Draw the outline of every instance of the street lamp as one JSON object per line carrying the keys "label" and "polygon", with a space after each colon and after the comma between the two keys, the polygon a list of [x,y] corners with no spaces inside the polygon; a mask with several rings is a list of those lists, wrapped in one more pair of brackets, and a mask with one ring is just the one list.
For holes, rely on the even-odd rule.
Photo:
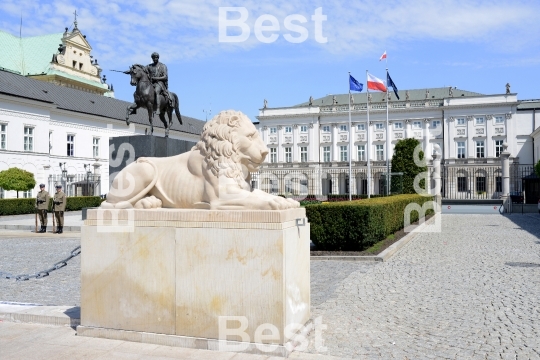
{"label": "street lamp", "polygon": [[[86,171],[86,182],[87,180],[86,189],[86,196],[89,196],[90,192],[89,186],[90,186],[91,167],[91,165],[89,164],[83,164],[84,167]],[[83,196],[85,195],[84,193]]]}
{"label": "street lamp", "polygon": [[61,161],[59,164],[59,165],[62,175],[62,180],[61,180],[63,188],[64,189],[62,190],[67,192],[66,186],[67,188],[67,171],[65,167],[66,162],[62,163]]}
{"label": "street lamp", "polygon": [[63,179],[67,178],[67,169],[66,171],[65,166],[66,162],[62,163],[60,161],[59,166],[60,168],[62,173],[62,177]]}

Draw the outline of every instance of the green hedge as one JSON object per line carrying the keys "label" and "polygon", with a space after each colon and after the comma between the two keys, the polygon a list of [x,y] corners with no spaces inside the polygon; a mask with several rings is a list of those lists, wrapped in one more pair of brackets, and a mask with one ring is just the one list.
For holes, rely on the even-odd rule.
{"label": "green hedge", "polygon": [[[35,198],[20,198],[18,199],[0,199],[0,215],[8,215],[29,214],[35,212]],[[88,196],[86,197],[67,197],[66,211],[76,211],[88,207],[95,207],[100,206],[102,199],[98,196]],[[52,211],[52,197],[49,206],[49,211]]]}
{"label": "green hedge", "polygon": [[[433,201],[433,197],[426,197],[415,194],[410,194],[346,202],[338,202],[315,205],[306,205],[306,213],[311,227],[311,239],[319,250],[362,251],[404,227],[404,210],[409,203],[416,203],[421,206],[426,202]],[[418,221],[418,212],[414,210],[411,214],[411,223]],[[431,209],[426,214],[434,214]]]}

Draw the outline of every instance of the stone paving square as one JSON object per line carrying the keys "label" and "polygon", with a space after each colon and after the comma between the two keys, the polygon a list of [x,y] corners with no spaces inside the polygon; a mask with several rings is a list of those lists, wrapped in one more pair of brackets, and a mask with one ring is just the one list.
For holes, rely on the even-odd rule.
{"label": "stone paving square", "polygon": [[[315,332],[309,334],[310,345],[306,350],[294,352],[289,358],[296,359],[540,359],[540,214],[488,215],[456,215],[444,214],[442,218],[442,233],[420,233],[387,262],[375,263],[336,261],[311,261],[312,319],[320,318],[327,328],[323,332],[325,352],[315,351]],[[264,356],[245,354],[221,353],[124,342],[113,340],[77,337],[71,328],[29,324],[17,324],[4,321],[0,323],[0,358],[14,359],[21,358],[83,358],[192,359],[269,359]],[[0,235],[0,270],[13,272],[37,270],[58,260],[78,245],[79,237],[47,238],[12,233]],[[80,264],[74,260],[47,278],[16,283],[5,279],[0,280],[0,301],[13,301],[57,305],[79,305],[80,282],[79,278]]]}

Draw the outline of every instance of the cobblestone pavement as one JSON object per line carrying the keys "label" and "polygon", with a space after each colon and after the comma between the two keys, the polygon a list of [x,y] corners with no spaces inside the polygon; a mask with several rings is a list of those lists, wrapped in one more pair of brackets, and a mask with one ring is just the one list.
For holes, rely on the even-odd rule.
{"label": "cobblestone pavement", "polygon": [[[322,337],[328,350],[323,353],[339,357],[368,359],[540,359],[540,215],[513,215],[506,217],[495,215],[443,215],[443,232],[419,234],[388,262],[353,272],[339,284],[331,297],[321,304],[313,303],[312,318],[322,317],[322,321],[327,327]],[[313,332],[310,336],[311,343],[308,352],[315,352]]]}
{"label": "cobblestone pavement", "polygon": [[[36,234],[26,235],[19,232],[6,232],[0,236],[0,271],[8,272],[14,275],[33,273],[50,268],[55,263],[68,257],[73,249],[80,245],[80,238],[65,234],[59,236],[54,234]],[[53,272],[47,277],[40,279],[31,279],[27,281],[17,281],[0,278],[0,301],[32,303],[44,305],[80,305],[80,255],[69,261],[67,266]]]}
{"label": "cobblestone pavement", "polygon": [[[311,262],[312,319],[321,318],[327,329],[322,332],[326,351],[314,349],[315,335],[310,333],[310,346],[306,352],[330,355],[340,358],[377,359],[540,359],[540,216],[535,214],[505,216],[493,215],[443,215],[443,229],[441,233],[419,234],[388,262],[380,263],[317,261]],[[66,267],[47,278],[19,283],[0,279],[0,300],[59,305],[79,305],[80,282],[79,277],[80,261],[77,257]],[[80,241],[76,238],[53,239],[0,237],[0,271],[24,272],[48,266],[68,254]]]}

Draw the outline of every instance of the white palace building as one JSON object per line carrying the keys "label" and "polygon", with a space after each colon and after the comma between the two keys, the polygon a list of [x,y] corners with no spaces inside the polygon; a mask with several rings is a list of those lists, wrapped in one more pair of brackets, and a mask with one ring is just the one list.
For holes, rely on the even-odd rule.
{"label": "white palace building", "polygon": [[[114,99],[113,90],[101,76],[101,68],[92,57],[90,44],[75,24],[74,31],[35,37],[22,38],[0,31],[0,138],[0,172],[14,166],[32,172],[37,183],[35,188],[27,192],[18,193],[20,197],[35,197],[41,183],[46,184],[46,190],[52,193],[57,182],[63,184],[68,195],[103,195],[109,191],[109,137],[145,134],[149,127],[146,110],[130,116],[131,126],[127,126],[125,121],[126,111],[129,102]],[[198,141],[204,122],[184,115],[181,126],[175,116],[169,137],[194,142]],[[154,121],[154,135],[164,137],[163,123],[155,116]],[[0,188],[0,198],[13,198],[17,196],[16,191],[5,191]]]}
{"label": "white palace building", "polygon": [[[349,129],[349,94],[331,95],[289,107],[260,109],[257,127],[270,152],[260,174],[262,187],[275,193],[310,194],[347,194],[349,187],[349,157],[351,157],[353,172],[352,194],[367,194],[367,161],[371,161],[371,194],[382,193],[386,168],[386,141],[389,141],[390,160],[397,140],[414,137],[419,140],[428,160],[438,145],[442,156],[442,193],[444,198],[469,199],[498,199],[501,194],[500,154],[506,141],[511,157],[511,192],[521,191],[521,177],[532,174],[532,165],[540,159],[540,119],[537,114],[540,107],[540,100],[518,100],[517,94],[509,92],[509,85],[505,94],[485,95],[449,87],[399,91],[399,101],[393,93],[389,93],[389,128],[386,132],[386,93],[369,93],[369,123],[367,119],[367,93],[361,93],[352,95],[352,129]],[[349,149],[349,136],[352,136],[353,148]]]}

